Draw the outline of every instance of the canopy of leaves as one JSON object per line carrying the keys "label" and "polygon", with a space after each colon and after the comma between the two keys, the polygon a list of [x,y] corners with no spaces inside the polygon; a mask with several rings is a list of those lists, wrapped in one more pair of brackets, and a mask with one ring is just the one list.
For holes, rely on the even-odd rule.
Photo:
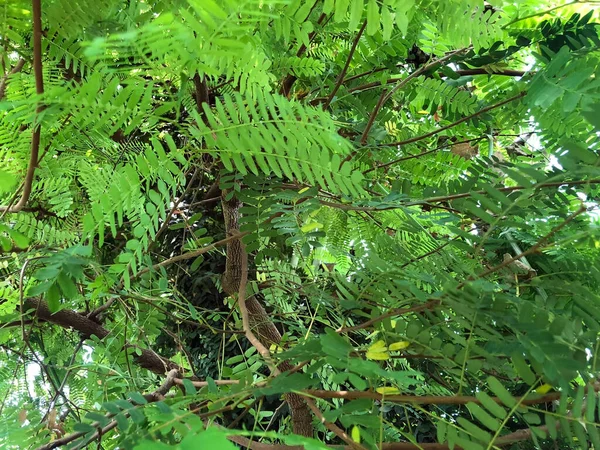
{"label": "canopy of leaves", "polygon": [[[0,0],[0,444],[1,448],[262,449],[323,448],[386,449],[599,448],[600,236],[598,203],[600,196],[600,15],[595,1],[361,0],[46,0]],[[246,294],[266,310],[261,319],[276,327],[283,338],[264,349],[253,345],[242,302],[223,293],[220,280],[226,266],[226,247],[242,238],[250,264]],[[311,432],[296,435],[291,392],[305,399],[313,417]],[[226,233],[220,195],[239,199],[240,233]],[[272,362],[286,361],[291,371],[279,373]]]}

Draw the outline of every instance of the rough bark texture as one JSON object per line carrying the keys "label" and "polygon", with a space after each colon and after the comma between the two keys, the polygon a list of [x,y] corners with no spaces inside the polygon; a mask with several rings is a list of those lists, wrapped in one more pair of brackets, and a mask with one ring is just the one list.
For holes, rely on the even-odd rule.
{"label": "rough bark texture", "polygon": [[[80,333],[82,337],[87,339],[94,335],[101,339],[109,335],[110,331],[94,321],[75,311],[63,309],[53,314],[50,310],[46,302],[40,299],[33,298],[25,299],[23,304],[24,312],[29,311],[39,320],[53,323],[67,329],[71,328]],[[170,370],[176,369],[181,373],[185,373],[182,368],[173,362],[161,357],[156,353],[150,350],[141,348],[127,343],[124,348],[137,348],[141,353],[134,357],[134,361],[140,366],[157,374],[163,375]]]}
{"label": "rough bark texture", "polygon": [[[248,310],[250,326],[253,332],[263,345],[268,348],[273,344],[279,344],[281,340],[281,335],[263,307],[254,295],[246,300],[246,306]],[[223,290],[230,295],[237,295],[242,277],[241,268],[241,258],[243,249],[239,240],[233,240],[227,244],[227,251],[226,270],[222,278]],[[293,429],[294,433],[303,436],[313,437],[312,414],[304,400],[298,394],[288,393],[284,397],[290,407]],[[223,191],[222,204],[225,224],[228,235],[239,231],[239,208],[242,204],[236,199],[226,200],[227,193]],[[281,372],[292,370],[292,366],[289,362],[284,361],[277,366]]]}

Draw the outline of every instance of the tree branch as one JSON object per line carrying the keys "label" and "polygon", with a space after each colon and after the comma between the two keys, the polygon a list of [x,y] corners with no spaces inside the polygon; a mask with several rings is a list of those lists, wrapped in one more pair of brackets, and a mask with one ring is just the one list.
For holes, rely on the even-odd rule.
{"label": "tree branch", "polygon": [[[281,87],[279,93],[289,98],[291,91],[293,85],[297,79],[297,78],[293,73],[289,73],[282,82]],[[302,44],[296,54],[297,58],[303,55],[307,48],[304,44]],[[320,25],[324,22],[327,17],[328,16],[322,13],[317,22],[318,25]],[[309,42],[312,42],[318,31],[316,30],[309,34]]]}
{"label": "tree branch", "polygon": [[[64,309],[54,313],[50,311],[46,302],[40,299],[29,298],[24,301],[24,311],[33,310],[33,314],[39,319],[51,323],[58,325],[66,329],[73,329],[81,334],[83,339],[88,339],[92,336],[96,335],[99,339],[103,339],[109,335],[110,331],[92,320],[72,310]],[[169,370],[176,369],[180,372],[185,372],[182,368],[174,362],[160,356],[152,350],[140,348],[132,344],[126,343],[123,349],[135,349],[141,353],[133,358],[139,366],[157,374],[162,375]]]}
{"label": "tree branch", "polygon": [[441,132],[454,127],[473,118],[509,103],[520,99],[526,95],[527,91],[523,91],[514,96],[493,105],[484,108],[468,116],[462,118],[450,124],[433,131],[429,133],[402,141],[379,145],[383,147],[394,146],[400,146],[419,141],[435,135]]}
{"label": "tree branch", "polygon": [[328,97],[323,107],[325,109],[327,109],[338,90],[344,81],[344,79],[353,56],[359,41],[367,25],[367,21],[365,20],[357,35],[354,40],[348,56],[346,60],[345,64],[336,81],[336,83],[332,91]]}
{"label": "tree branch", "polygon": [[[41,124],[37,122],[40,114],[45,108],[40,99],[36,108],[36,112],[33,127],[31,146],[30,158],[23,186],[23,192],[20,200],[13,206],[0,206],[0,212],[6,212],[15,213],[21,211],[26,205],[31,194],[34,175],[38,163],[40,142],[41,138]],[[41,40],[42,36],[41,13],[41,0],[32,0],[33,40],[34,52],[33,64],[37,96],[42,96],[44,92],[43,83],[42,60],[42,51]]]}
{"label": "tree branch", "polygon": [[400,158],[387,163],[377,165],[363,172],[363,175],[371,172],[378,169],[385,168],[402,161],[418,158],[437,151],[444,148],[459,144],[468,143],[481,140],[484,137],[478,137],[456,142],[447,142],[442,145],[430,150],[419,153],[415,155],[411,155]]}
{"label": "tree branch", "polygon": [[5,75],[4,75],[0,81],[0,101],[4,98],[6,91],[7,83],[10,76],[15,74],[21,71],[25,64],[26,60],[21,57],[14,67]]}
{"label": "tree branch", "polygon": [[389,93],[384,90],[381,95],[380,99],[371,115],[366,127],[361,138],[361,142],[364,146],[369,132],[380,110],[387,101],[391,98],[394,93],[408,84],[413,79],[425,73],[436,66],[448,62],[453,57],[467,50],[468,49],[463,48],[458,50],[457,50],[450,53],[441,58],[434,60],[418,69],[407,77],[405,79],[399,80],[399,83],[390,90]]}
{"label": "tree branch", "polygon": [[350,327],[339,328],[335,331],[338,333],[346,333],[366,328],[373,324],[383,320],[388,317],[397,316],[405,314],[412,312],[417,312],[426,310],[434,308],[440,304],[439,300],[431,300],[423,304],[409,308],[399,308],[393,309],[384,314],[366,321],[360,324]]}
{"label": "tree branch", "polygon": [[[465,69],[453,71],[460,76],[487,75],[507,76],[512,77],[521,77],[523,76],[528,72],[519,70],[512,70],[510,69],[493,71],[489,72],[482,68],[477,69]],[[357,86],[348,89],[349,93],[371,89],[386,84],[393,84],[398,82],[400,78],[389,78],[385,83],[381,83],[381,81],[372,82]],[[375,73],[387,70],[387,68],[381,68],[373,71],[361,73],[345,80],[347,82]],[[402,66],[403,64],[398,65]]]}
{"label": "tree branch", "polygon": [[456,289],[460,289],[461,287],[465,286],[467,282],[486,277],[487,276],[509,265],[515,261],[519,260],[523,257],[533,253],[543,246],[550,238],[578,216],[588,209],[583,205],[568,217],[561,223],[555,227],[535,244],[526,250],[513,257],[507,258],[501,263],[479,274],[475,277],[471,277],[458,285]]}
{"label": "tree branch", "polygon": [[349,447],[355,450],[366,450],[366,448],[358,443],[352,440],[347,434],[347,433],[340,428],[334,423],[330,422],[326,420],[322,413],[311,398],[306,397],[304,400],[313,413],[318,417],[325,427],[331,431],[342,440],[347,443]]}
{"label": "tree branch", "polygon": [[[304,394],[323,399],[343,399],[347,400],[366,399],[377,400],[394,403],[405,403],[435,405],[465,405],[469,403],[481,404],[477,397],[473,396],[424,396],[402,395],[383,395],[376,392],[368,391],[333,391],[313,389],[308,389],[301,392]],[[551,402],[560,399],[561,392],[553,392],[534,398],[513,397],[522,405],[533,405]],[[492,396],[492,400],[497,403],[502,404],[502,399]],[[600,383],[596,388],[600,390]]]}
{"label": "tree branch", "polygon": [[[147,402],[151,403],[163,400],[167,392],[175,385],[174,380],[178,374],[178,370],[174,369],[169,371],[163,384],[153,392],[144,396]],[[50,450],[64,445],[74,441],[77,439],[86,435],[88,431],[81,431],[63,437],[50,442],[37,448],[36,450]],[[118,424],[116,420],[112,420],[105,426],[100,428],[100,422],[95,422],[91,425],[99,430],[88,436],[85,443],[83,443],[71,448],[82,448],[82,445],[87,445],[96,439],[102,436],[109,431],[115,428]],[[107,418],[114,417],[115,414],[108,414]],[[130,415],[126,412],[123,412],[126,418]]]}
{"label": "tree branch", "polygon": [[249,314],[246,304],[246,290],[248,275],[248,256],[244,245],[240,238],[241,253],[240,257],[241,261],[241,276],[238,295],[238,304],[242,318],[243,329],[248,340],[258,351],[268,364],[273,375],[278,375],[281,373],[272,359],[269,351],[260,341],[253,332],[251,328]]}

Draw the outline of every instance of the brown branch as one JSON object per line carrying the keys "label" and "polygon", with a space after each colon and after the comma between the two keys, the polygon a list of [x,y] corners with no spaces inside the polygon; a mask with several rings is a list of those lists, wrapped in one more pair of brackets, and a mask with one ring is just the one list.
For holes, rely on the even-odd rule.
{"label": "brown branch", "polygon": [[381,95],[380,99],[371,115],[366,127],[361,138],[361,142],[364,146],[369,132],[380,110],[387,101],[391,98],[394,93],[408,84],[412,80],[428,71],[432,68],[447,62],[453,57],[468,50],[464,48],[452,52],[439,59],[436,59],[418,69],[407,77],[403,79],[387,93],[384,89]]}
{"label": "brown branch", "polygon": [[205,75],[201,78],[198,72],[196,72],[193,78],[193,82],[195,87],[194,96],[198,113],[205,124],[208,125],[208,121],[203,106],[204,103],[208,104],[209,100],[209,90]]}
{"label": "brown branch", "polygon": [[[572,186],[590,184],[600,184],[600,179],[592,179],[590,180],[583,180],[563,181],[543,183],[530,186],[517,186],[497,188],[498,191],[503,192],[510,192],[532,188],[538,188],[566,186]],[[469,197],[473,194],[470,192],[457,194],[445,196],[433,197],[423,200],[424,203],[434,203],[450,201],[463,198]],[[421,204],[421,202],[414,202],[404,206],[411,206]],[[486,191],[474,191],[474,193],[481,194],[486,194]]]}
{"label": "brown branch", "polygon": [[[464,69],[454,71],[460,76],[483,75],[494,75],[516,77],[523,77],[527,72],[518,70],[510,70],[510,69],[488,72],[484,69]],[[393,84],[398,82],[399,78],[390,78],[384,83],[378,81],[367,83],[347,89],[349,93],[371,89],[388,84]],[[381,68],[373,71],[361,73],[345,80],[345,83],[361,77],[386,70],[388,68]],[[402,67],[402,64],[397,65]]]}
{"label": "brown branch", "polygon": [[[325,200],[319,200],[322,205],[331,207],[346,211],[368,211],[373,212],[391,210],[403,207],[411,206],[428,205],[435,203],[451,201],[458,199],[470,197],[473,193],[482,194],[488,194],[483,190],[450,195],[446,196],[432,197],[417,201],[399,204],[398,206],[374,207],[364,207],[330,202]],[[528,189],[532,188],[535,189],[550,187],[571,186],[593,184],[600,184],[600,179],[593,179],[589,180],[579,180],[542,183],[530,186],[517,186],[497,188],[499,192],[509,192]]]}
{"label": "brown branch", "polygon": [[[238,304],[241,316],[242,316],[242,324],[247,340],[253,345],[270,367],[271,373],[276,376],[281,373],[272,359],[269,350],[260,341],[253,332],[251,327],[249,313],[246,304],[246,289],[248,277],[248,256],[244,245],[240,238],[241,256],[240,254],[241,264],[241,277],[239,285],[238,298]],[[239,234],[237,232],[235,236]]]}
{"label": "brown branch", "polygon": [[191,259],[208,252],[213,250],[220,246],[224,245],[233,240],[240,239],[249,233],[247,232],[242,232],[228,237],[202,248],[189,252],[184,253],[167,259],[159,263],[155,264],[150,268],[146,268],[140,271],[136,276],[136,278],[147,272],[151,270],[157,270],[158,268],[167,266],[180,261]]}
{"label": "brown branch", "polygon": [[387,144],[383,144],[380,146],[400,146],[419,141],[435,135],[441,132],[454,127],[473,118],[509,103],[520,99],[526,95],[526,91],[523,91],[514,96],[493,105],[483,108],[475,113],[460,119],[450,124],[433,131],[424,135],[418,136],[402,141]]}
{"label": "brown branch", "polygon": [[[585,206],[582,206],[560,224],[552,229],[548,234],[543,237],[534,245],[527,250],[511,258],[508,258],[498,265],[489,269],[474,277],[469,278],[457,286],[456,289],[459,289],[465,286],[467,282],[482,278],[503,268],[515,261],[536,251],[543,246],[545,242],[579,215],[587,210]],[[395,309],[357,325],[352,327],[341,328],[335,331],[339,333],[354,331],[359,329],[363,329],[388,317],[392,317],[397,315],[429,309],[439,305],[442,302],[438,299],[436,300],[430,300],[426,303],[422,305],[410,308],[405,308]]]}
{"label": "brown branch", "polygon": [[[30,158],[23,186],[23,192],[19,201],[13,206],[0,206],[0,211],[15,213],[21,211],[26,205],[31,194],[34,175],[38,163],[40,142],[41,138],[41,124],[37,122],[44,107],[40,99],[37,105],[33,127],[32,136]],[[42,60],[42,47],[41,40],[42,36],[41,13],[41,0],[32,0],[33,40],[33,51],[34,55],[33,60],[33,65],[36,88],[36,92],[38,96],[42,96],[44,92],[43,83]]]}
{"label": "brown branch", "polygon": [[[30,298],[25,300],[23,305],[24,311],[33,310],[33,314],[40,320],[58,325],[66,329],[73,329],[82,335],[82,339],[88,339],[92,336],[96,336],[100,339],[107,337],[111,332],[99,324],[72,310],[64,309],[54,313],[50,311],[46,302],[39,299]],[[182,368],[174,362],[160,356],[152,350],[138,347],[132,344],[126,343],[123,349],[135,349],[140,354],[135,356],[135,361],[139,366],[159,375],[164,375],[168,370],[176,369],[180,372],[184,372]]]}
{"label": "brown branch", "polygon": [[[293,73],[289,73],[282,82],[281,87],[279,93],[289,98],[293,85],[297,79],[297,78]],[[297,57],[301,57],[307,49],[306,45],[302,44],[296,54]],[[327,19],[327,15],[322,14],[317,21],[317,24],[320,25]],[[317,33],[317,29],[309,34],[309,43],[312,42]]]}
{"label": "brown branch", "polygon": [[413,155],[405,156],[387,163],[381,164],[374,167],[363,172],[363,175],[375,170],[388,167],[388,166],[407,160],[418,158],[437,151],[444,148],[459,144],[468,143],[480,140],[484,138],[478,137],[456,142],[447,142],[442,145],[430,150]]}
{"label": "brown branch", "polygon": [[400,269],[403,269],[412,264],[422,259],[426,258],[439,252],[442,250],[451,243],[451,240],[450,240],[430,251],[417,257],[413,258],[407,262],[400,266]]}
{"label": "brown branch", "polygon": [[456,70],[455,72],[461,76],[482,75],[495,75],[513,77],[521,77],[525,75],[528,71],[519,70],[505,69],[497,70],[493,70],[489,71],[484,68],[478,68],[476,69],[468,69]]}
{"label": "brown branch", "polygon": [[576,218],[578,216],[588,209],[583,205],[568,217],[561,223],[555,227],[535,244],[526,250],[513,257],[507,258],[501,263],[479,274],[475,277],[470,277],[466,280],[458,285],[457,290],[466,285],[467,282],[477,279],[483,278],[497,271],[526,256],[535,252],[539,249],[555,234]]}
{"label": "brown branch", "polygon": [[21,71],[25,64],[26,60],[21,57],[14,67],[5,75],[4,75],[0,81],[0,101],[4,98],[6,92],[7,84],[9,77]]}
{"label": "brown branch", "polygon": [[439,300],[431,300],[423,304],[409,308],[399,308],[393,309],[384,314],[366,321],[360,324],[354,326],[348,327],[340,328],[335,331],[338,333],[346,333],[363,329],[388,317],[396,316],[406,314],[412,312],[417,312],[426,310],[434,308],[440,304]]}
{"label": "brown branch", "polygon": [[317,416],[325,427],[331,431],[342,440],[351,448],[355,450],[366,450],[366,448],[358,443],[352,440],[348,434],[340,428],[334,423],[330,422],[326,420],[322,413],[311,398],[304,398],[305,401],[315,416]]}
{"label": "brown branch", "polygon": [[[372,70],[363,72],[352,76],[347,78],[344,80],[344,84],[369,75],[381,72],[390,69],[386,67],[381,67]],[[395,66],[398,67],[402,67],[407,63],[400,63]]]}
{"label": "brown branch", "polygon": [[[178,375],[178,371],[174,369],[169,371],[163,384],[153,392],[149,394],[145,394],[144,397],[148,403],[151,403],[163,400],[167,392],[175,385],[174,380]],[[82,431],[67,435],[63,437],[50,442],[37,448],[36,450],[50,450],[64,445],[74,441],[77,439],[86,435],[88,431]],[[99,430],[86,437],[86,443],[79,444],[74,448],[81,448],[82,445],[86,445],[102,436],[109,431],[115,428],[118,424],[116,420],[112,420],[105,426],[100,428],[100,422],[95,422],[90,425]],[[115,414],[108,414],[106,418],[114,417]],[[128,412],[124,412],[125,417],[129,416]]]}
{"label": "brown branch", "polygon": [[[235,435],[228,436],[228,439],[245,448],[253,450],[304,450],[305,446],[292,446],[281,444],[269,444],[253,441],[246,437]],[[379,448],[381,450],[449,450],[449,446],[446,444],[432,443],[420,443],[416,444],[404,442],[383,442]],[[328,448],[336,450],[347,450],[353,448],[349,445],[327,445]],[[452,448],[455,450],[463,450],[463,447],[456,445]]]}
{"label": "brown branch", "polygon": [[[384,89],[379,98],[373,110],[370,115],[364,130],[363,131],[360,141],[362,145],[365,145],[368,134],[374,123],[376,117],[379,111],[383,105],[388,91]],[[350,159],[347,158],[343,161],[345,162]],[[355,151],[351,154],[353,158]]]}
{"label": "brown branch", "polygon": [[[315,389],[308,389],[301,392],[304,394],[323,399],[343,399],[347,400],[366,399],[377,400],[394,403],[405,403],[435,405],[465,405],[469,403],[481,404],[480,400],[474,396],[424,396],[402,395],[383,395],[376,392],[368,391],[334,391]],[[560,399],[562,392],[553,392],[538,397],[530,398],[514,397],[516,401],[523,405],[533,405],[551,402]],[[497,403],[502,404],[502,399],[492,396],[492,400]]]}
{"label": "brown branch", "polygon": [[336,83],[332,91],[328,97],[323,107],[325,109],[327,109],[338,90],[344,81],[344,79],[353,56],[359,41],[367,25],[366,19],[356,36],[354,40],[348,56],[346,60],[345,64],[336,81]]}

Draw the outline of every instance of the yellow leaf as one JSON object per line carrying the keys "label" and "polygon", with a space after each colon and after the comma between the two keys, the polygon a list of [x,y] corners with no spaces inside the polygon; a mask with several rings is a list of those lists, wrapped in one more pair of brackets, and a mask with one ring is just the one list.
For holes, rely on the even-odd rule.
{"label": "yellow leaf", "polygon": [[535,392],[539,394],[545,394],[549,392],[553,387],[552,385],[545,383],[547,384],[544,384],[535,389]]}
{"label": "yellow leaf", "polygon": [[389,350],[391,351],[395,351],[400,350],[407,348],[410,344],[410,342],[406,341],[400,341],[398,342],[393,343],[389,346]]}
{"label": "yellow leaf", "polygon": [[297,192],[300,194],[304,193],[305,192],[310,188],[308,187],[306,187],[301,189]]}
{"label": "yellow leaf", "polygon": [[389,359],[389,354],[385,351],[367,351],[366,354],[367,359],[374,360],[385,360]]}
{"label": "yellow leaf", "polygon": [[351,432],[351,436],[353,441],[359,443],[360,443],[360,429],[359,427],[355,425],[352,429]]}
{"label": "yellow leaf", "polygon": [[369,347],[368,351],[386,351],[387,349],[384,341],[382,340],[378,340]]}
{"label": "yellow leaf", "polygon": [[276,344],[271,344],[269,350],[272,353],[279,353],[283,351],[284,349],[280,346]]}
{"label": "yellow leaf", "polygon": [[380,394],[384,395],[388,395],[397,394],[400,392],[397,388],[393,387],[380,387],[375,390]]}
{"label": "yellow leaf", "polygon": [[301,229],[302,232],[307,233],[316,229],[321,228],[324,226],[320,223],[316,222],[311,222],[313,223],[309,223],[302,226]]}

